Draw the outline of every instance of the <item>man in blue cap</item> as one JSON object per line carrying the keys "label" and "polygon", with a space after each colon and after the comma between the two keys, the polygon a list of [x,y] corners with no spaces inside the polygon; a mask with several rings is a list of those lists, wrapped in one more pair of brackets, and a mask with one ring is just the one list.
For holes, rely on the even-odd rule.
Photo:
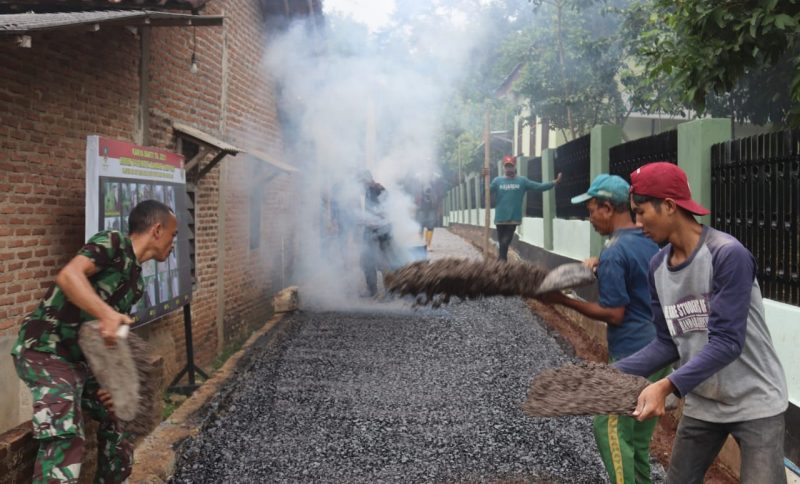
{"label": "man in blue cap", "polygon": [[[652,319],[648,281],[649,261],[658,251],[657,245],[645,236],[632,220],[629,198],[630,185],[622,178],[616,175],[602,174],[595,178],[587,192],[571,199],[573,204],[585,203],[588,210],[590,223],[599,234],[610,237],[599,257],[584,262],[594,269],[598,280],[599,302],[591,302],[570,298],[560,292],[548,293],[541,299],[569,307],[590,318],[607,323],[607,340],[610,363],[628,356],[649,344],[656,334]],[[649,459],[649,443],[658,419],[641,422],[629,416],[599,415],[594,417],[593,427],[596,443],[612,483],[652,483]],[[667,375],[670,368],[665,368],[650,377],[651,381],[656,381]]]}

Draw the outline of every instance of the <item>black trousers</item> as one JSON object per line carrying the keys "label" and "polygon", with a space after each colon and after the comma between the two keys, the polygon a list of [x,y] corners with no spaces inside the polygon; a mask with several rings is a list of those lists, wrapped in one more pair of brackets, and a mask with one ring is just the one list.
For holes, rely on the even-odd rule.
{"label": "black trousers", "polygon": [[378,235],[374,230],[366,229],[364,233],[362,251],[360,259],[361,267],[364,273],[367,290],[371,296],[376,296],[378,292],[377,275],[377,271],[385,271],[390,263],[387,259],[387,252],[392,238],[387,234]]}
{"label": "black trousers", "polygon": [[512,241],[516,229],[516,225],[510,224],[498,224],[496,226],[499,248],[499,260],[507,260],[508,249]]}

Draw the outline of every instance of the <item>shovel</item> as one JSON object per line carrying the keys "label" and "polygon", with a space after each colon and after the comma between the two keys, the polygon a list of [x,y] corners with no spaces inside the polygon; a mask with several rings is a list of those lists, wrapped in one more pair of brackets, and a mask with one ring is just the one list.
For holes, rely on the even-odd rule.
{"label": "shovel", "polygon": [[117,334],[116,343],[114,347],[107,346],[100,334],[98,321],[91,321],[82,324],[79,333],[79,344],[95,377],[102,388],[108,391],[112,398],[114,406],[114,412],[120,420],[129,421],[135,418],[139,410],[140,390],[139,376],[128,340],[129,325],[124,324],[119,327]]}

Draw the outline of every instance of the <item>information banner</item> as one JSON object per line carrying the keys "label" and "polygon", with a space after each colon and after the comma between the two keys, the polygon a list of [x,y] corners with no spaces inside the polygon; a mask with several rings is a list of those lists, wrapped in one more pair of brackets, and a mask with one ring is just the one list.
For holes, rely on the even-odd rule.
{"label": "information banner", "polygon": [[87,136],[86,216],[85,236],[86,240],[98,232],[106,230],[116,230],[128,236],[128,217],[132,208],[142,201],[152,199],[166,204],[175,211],[179,226],[177,239],[172,252],[167,260],[163,262],[152,260],[142,264],[144,294],[132,311],[136,326],[145,324],[185,305],[191,300],[191,276],[187,200],[183,156],[158,148],[140,146],[127,142],[96,136]]}

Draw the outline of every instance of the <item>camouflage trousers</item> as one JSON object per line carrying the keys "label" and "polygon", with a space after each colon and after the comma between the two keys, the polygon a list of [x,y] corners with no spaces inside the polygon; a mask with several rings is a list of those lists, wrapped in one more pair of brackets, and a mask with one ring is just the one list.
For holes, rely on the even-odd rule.
{"label": "camouflage trousers", "polygon": [[30,389],[33,397],[33,427],[34,437],[39,443],[33,478],[33,483],[78,483],[85,445],[84,414],[100,422],[97,438],[98,444],[98,466],[95,481],[99,483],[121,483],[130,475],[133,450],[133,443],[129,434],[121,430],[119,423],[101,403],[97,396],[98,384],[85,363],[71,363],[54,354],[25,350],[20,356],[14,358],[17,373]]}

